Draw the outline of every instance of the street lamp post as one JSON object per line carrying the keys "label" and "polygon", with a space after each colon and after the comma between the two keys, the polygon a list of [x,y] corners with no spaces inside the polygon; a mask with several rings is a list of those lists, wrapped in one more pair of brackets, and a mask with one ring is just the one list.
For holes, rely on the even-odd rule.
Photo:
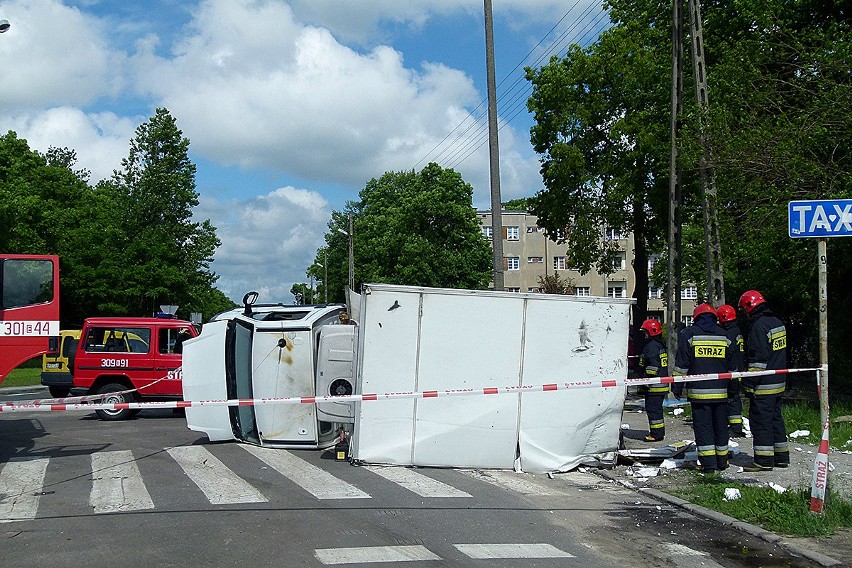
{"label": "street lamp post", "polygon": [[336,229],[341,233],[347,235],[348,239],[348,285],[350,290],[354,290],[354,262],[353,239],[353,214],[351,211],[348,215],[348,232],[341,228]]}

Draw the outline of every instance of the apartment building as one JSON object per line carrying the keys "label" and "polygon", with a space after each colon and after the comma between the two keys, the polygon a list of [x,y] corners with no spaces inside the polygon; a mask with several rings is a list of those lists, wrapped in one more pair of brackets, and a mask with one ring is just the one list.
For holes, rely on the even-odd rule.
{"label": "apartment building", "polygon": [[[584,275],[569,265],[566,257],[567,245],[561,245],[546,237],[543,229],[538,226],[536,217],[524,211],[502,210],[502,230],[504,265],[504,287],[506,291],[523,292],[539,292],[541,277],[556,275],[570,282],[576,296],[606,296],[616,298],[629,298],[634,296],[635,278],[632,264],[634,243],[632,234],[622,235],[609,228],[601,228],[601,239],[615,241],[621,251],[620,261],[616,271],[608,275],[603,275],[593,271]],[[649,291],[648,308],[648,317],[665,321],[666,308],[663,302],[664,296],[662,288],[652,286]],[[697,286],[684,284],[682,291],[681,311],[685,324],[691,323],[691,315],[697,299]],[[493,237],[490,211],[478,211],[482,232],[490,241]],[[649,260],[656,263],[656,255]]]}

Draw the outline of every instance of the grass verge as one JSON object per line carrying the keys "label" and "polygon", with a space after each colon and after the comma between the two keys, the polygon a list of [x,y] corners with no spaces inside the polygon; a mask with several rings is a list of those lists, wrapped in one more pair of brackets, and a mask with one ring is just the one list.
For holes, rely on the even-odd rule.
{"label": "grass verge", "polygon": [[10,371],[0,385],[0,387],[13,387],[41,385],[41,373],[42,357],[40,356],[25,362],[16,368]]}
{"label": "grass verge", "polygon": [[[720,476],[701,476],[696,474],[688,486],[670,493],[683,499],[754,525],[758,525],[772,532],[801,537],[832,536],[838,528],[852,528],[852,500],[846,499],[831,491],[826,502],[824,515],[810,514],[810,490],[788,490],[781,494],[770,488],[735,483],[725,480]],[[734,500],[724,500],[725,488],[738,488],[742,497]]]}

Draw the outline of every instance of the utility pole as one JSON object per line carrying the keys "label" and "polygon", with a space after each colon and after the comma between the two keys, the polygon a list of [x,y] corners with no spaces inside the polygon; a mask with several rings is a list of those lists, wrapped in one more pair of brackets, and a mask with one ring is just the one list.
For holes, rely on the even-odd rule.
{"label": "utility pole", "polygon": [[696,97],[699,108],[698,118],[700,140],[703,150],[699,158],[699,166],[703,195],[704,219],[707,283],[707,301],[717,306],[725,303],[723,271],[720,239],[717,214],[717,195],[710,157],[712,153],[706,132],[706,117],[708,110],[707,83],[700,4],[700,0],[688,0],[690,16],[690,28],[692,60]]}
{"label": "utility pole", "polygon": [[492,240],[493,254],[493,272],[494,290],[502,291],[504,286],[502,231],[502,210],[500,182],[498,132],[494,51],[492,4],[491,0],[484,0],[487,74],[490,168],[491,203]]}
{"label": "utility pole", "polygon": [[683,23],[682,0],[673,0],[672,55],[671,125],[671,147],[669,197],[669,237],[668,260],[667,297],[667,345],[669,368],[673,367],[678,346],[677,327],[681,319],[681,227],[682,223],[681,212],[682,197],[681,192],[681,174],[678,157],[679,132],[681,124],[683,83],[682,78],[682,27]]}

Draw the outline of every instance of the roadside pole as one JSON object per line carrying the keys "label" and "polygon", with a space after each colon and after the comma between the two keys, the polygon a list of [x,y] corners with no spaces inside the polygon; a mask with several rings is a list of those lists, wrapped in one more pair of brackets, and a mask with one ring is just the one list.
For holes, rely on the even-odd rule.
{"label": "roadside pole", "polygon": [[819,334],[820,354],[819,391],[821,426],[825,429],[830,429],[829,414],[828,381],[828,332],[827,301],[827,242],[825,238],[820,238],[818,244],[819,303]]}

